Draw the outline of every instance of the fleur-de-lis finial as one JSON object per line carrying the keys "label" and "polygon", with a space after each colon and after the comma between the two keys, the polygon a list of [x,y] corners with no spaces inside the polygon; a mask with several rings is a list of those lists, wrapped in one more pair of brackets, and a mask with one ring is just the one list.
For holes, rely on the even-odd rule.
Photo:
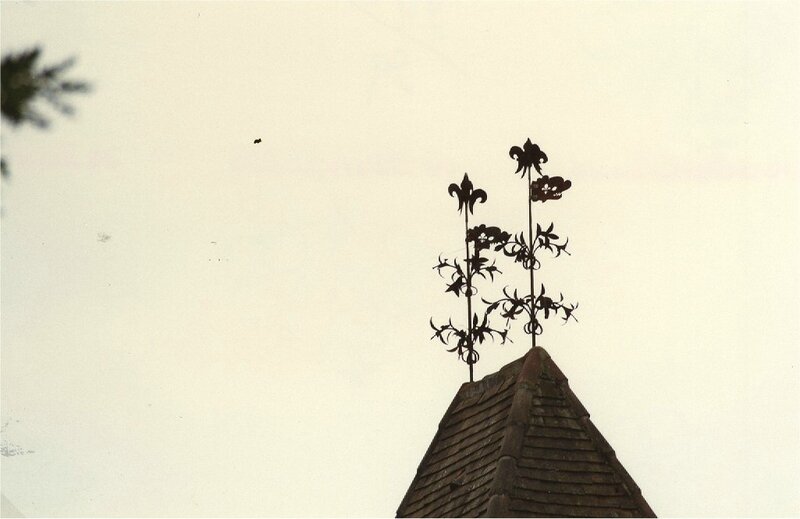
{"label": "fleur-de-lis finial", "polygon": [[469,213],[473,213],[474,204],[478,202],[483,203],[487,201],[487,193],[482,189],[473,189],[473,185],[466,172],[460,186],[454,183],[450,184],[447,192],[452,196],[456,196],[459,203],[459,214],[466,207]]}
{"label": "fleur-de-lis finial", "polygon": [[521,148],[518,146],[513,146],[509,151],[510,157],[518,161],[518,167],[515,173],[522,173],[523,176],[529,172],[532,166],[541,175],[541,169],[540,165],[548,160],[547,156],[540,148],[537,144],[533,144],[529,137]]}

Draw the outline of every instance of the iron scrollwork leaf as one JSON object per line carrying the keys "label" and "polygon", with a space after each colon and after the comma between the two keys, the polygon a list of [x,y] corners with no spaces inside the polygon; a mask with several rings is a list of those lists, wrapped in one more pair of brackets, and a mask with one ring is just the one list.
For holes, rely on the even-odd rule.
{"label": "iron scrollwork leaf", "polygon": [[542,230],[541,226],[537,224],[536,246],[535,244],[534,252],[540,248],[547,249],[557,257],[562,253],[571,254],[567,251],[568,239],[565,239],[563,243],[558,243],[559,237],[558,235],[552,232],[554,225],[552,222],[546,230]]}

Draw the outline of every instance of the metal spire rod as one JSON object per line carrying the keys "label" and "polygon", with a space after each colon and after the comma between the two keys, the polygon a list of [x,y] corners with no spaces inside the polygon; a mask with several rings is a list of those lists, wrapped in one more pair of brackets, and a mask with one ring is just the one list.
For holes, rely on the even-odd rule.
{"label": "metal spire rod", "polygon": [[467,363],[469,367],[470,382],[474,382],[473,373],[473,361],[472,354],[474,347],[471,298],[473,290],[472,285],[472,270],[470,262],[469,232],[469,209],[465,212],[465,235],[466,257],[466,265],[467,287],[466,291],[467,303],[467,337],[468,359]]}
{"label": "metal spire rod", "polygon": [[529,259],[530,285],[531,325],[531,342],[532,348],[536,348],[536,330],[535,307],[534,260],[534,253],[533,218],[532,208],[533,204],[530,193],[531,189],[531,175],[530,168],[528,168],[527,175],[528,189],[526,189],[526,197],[528,201],[529,246]]}

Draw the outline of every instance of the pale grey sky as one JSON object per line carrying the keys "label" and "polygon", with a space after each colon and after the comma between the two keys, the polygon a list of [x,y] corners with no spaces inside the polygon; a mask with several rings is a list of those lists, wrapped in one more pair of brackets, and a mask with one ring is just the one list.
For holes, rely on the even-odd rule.
{"label": "pale grey sky", "polygon": [[[2,186],[2,409],[5,440],[36,452],[2,459],[2,492],[23,514],[51,516],[393,516],[448,404],[467,375],[466,366],[430,339],[428,320],[464,313],[431,268],[440,252],[458,250],[464,229],[446,187],[466,172],[490,197],[474,220],[519,231],[525,227],[525,191],[507,151],[530,136],[551,157],[544,171],[572,179],[573,189],[536,215],[570,237],[572,256],[544,263],[539,279],[580,302],[578,325],[550,324],[541,339],[658,515],[667,516],[783,516],[800,514],[800,421],[798,245],[800,10],[795,3],[733,2],[570,3],[2,3],[2,52],[43,45],[45,63],[78,56],[72,75],[92,82],[94,92],[75,99],[76,117],[55,119],[50,131],[2,126],[2,149],[13,174]],[[528,338],[516,329],[513,344],[483,346],[478,378],[523,355]]]}

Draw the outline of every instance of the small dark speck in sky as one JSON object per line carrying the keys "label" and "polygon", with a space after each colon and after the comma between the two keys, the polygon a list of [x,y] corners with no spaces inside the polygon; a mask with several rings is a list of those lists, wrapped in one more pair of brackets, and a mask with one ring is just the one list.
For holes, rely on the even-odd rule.
{"label": "small dark speck in sky", "polygon": [[105,233],[101,233],[103,232],[97,234],[97,241],[98,241],[102,243],[108,242],[111,238],[111,236]]}
{"label": "small dark speck in sky", "polygon": [[255,145],[256,144],[261,143],[261,138],[258,138],[253,141]]}

